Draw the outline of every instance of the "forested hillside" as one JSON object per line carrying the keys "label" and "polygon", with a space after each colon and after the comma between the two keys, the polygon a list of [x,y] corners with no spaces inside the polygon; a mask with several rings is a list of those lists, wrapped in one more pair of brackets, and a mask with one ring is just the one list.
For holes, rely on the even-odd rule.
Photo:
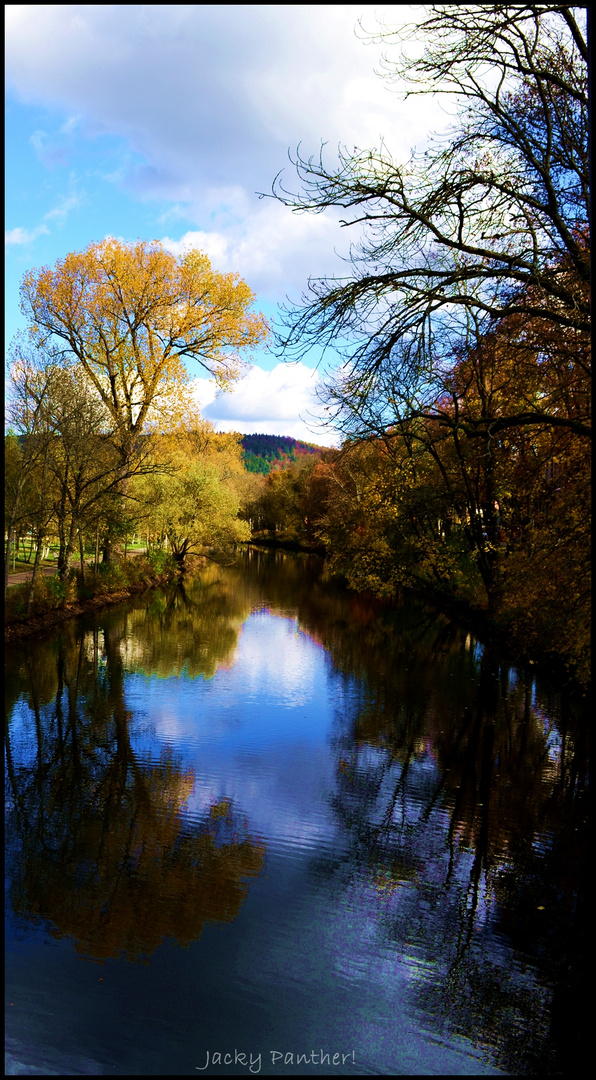
{"label": "forested hillside", "polygon": [[261,434],[249,434],[243,436],[241,440],[244,464],[247,471],[264,475],[268,475],[272,471],[282,469],[299,458],[310,455],[320,455],[322,448],[314,444],[305,442],[289,437]]}

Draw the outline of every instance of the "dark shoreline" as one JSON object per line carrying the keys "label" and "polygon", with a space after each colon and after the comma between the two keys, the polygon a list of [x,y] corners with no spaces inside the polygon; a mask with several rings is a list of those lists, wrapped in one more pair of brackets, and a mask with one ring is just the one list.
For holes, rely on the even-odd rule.
{"label": "dark shoreline", "polygon": [[92,613],[101,608],[123,602],[131,596],[177,580],[178,575],[171,571],[108,593],[94,596],[84,600],[74,601],[23,621],[14,621],[5,625],[4,640],[7,645],[36,633],[52,628],[61,623],[80,615]]}
{"label": "dark shoreline", "polygon": [[327,554],[324,545],[320,544],[307,545],[298,541],[261,537],[242,542],[244,546],[251,546],[272,548],[307,554],[316,554],[323,557]]}
{"label": "dark shoreline", "polygon": [[[499,652],[513,664],[528,664],[556,679],[564,690],[579,694],[588,699],[591,695],[591,682],[584,684],[577,679],[557,654],[536,648],[528,649],[508,631],[503,630],[483,610],[455,597],[450,597],[437,590],[408,587],[402,591],[424,601],[436,609],[438,613],[444,614],[475,634],[486,646]],[[260,538],[246,542],[251,545],[325,556],[325,549],[321,546],[307,546],[297,541],[276,540],[272,538]],[[390,609],[397,602],[389,598],[385,602]]]}
{"label": "dark shoreline", "polygon": [[[585,697],[591,696],[591,683],[583,684],[568,669],[561,658],[555,654],[526,649],[523,644],[501,629],[483,611],[453,597],[449,597],[436,591],[410,588],[404,590],[433,606],[440,613],[449,617],[479,637],[486,646],[497,650],[513,664],[530,664],[554,677],[564,689]],[[56,626],[72,618],[123,602],[132,596],[175,581],[180,577],[178,572],[170,570],[165,573],[109,593],[70,603],[24,621],[15,621],[5,625],[4,644],[9,644]],[[325,549],[320,545],[308,546],[297,541],[260,538],[245,542],[245,546],[262,547],[324,557]],[[395,600],[386,600],[388,608],[395,606]]]}

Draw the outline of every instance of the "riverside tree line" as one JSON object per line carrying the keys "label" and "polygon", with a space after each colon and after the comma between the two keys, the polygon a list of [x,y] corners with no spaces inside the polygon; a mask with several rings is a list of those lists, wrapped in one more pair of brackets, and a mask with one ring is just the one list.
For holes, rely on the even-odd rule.
{"label": "riverside tree line", "polygon": [[120,539],[138,528],[168,539],[173,556],[181,563],[190,549],[246,535],[237,518],[239,506],[233,477],[243,471],[237,441],[214,435],[198,416],[184,360],[195,360],[225,389],[242,373],[242,353],[266,337],[265,318],[251,311],[253,294],[237,275],[215,273],[205,255],[191,249],[178,260],[156,243],[125,244],[109,239],[24,276],[22,284],[22,309],[29,321],[29,330],[14,341],[9,359],[13,432],[7,439],[7,576],[14,534],[25,526],[35,534],[36,566],[49,529],[59,537],[58,575],[63,582],[77,541],[83,551],[90,534],[101,537],[103,565],[113,564]]}
{"label": "riverside tree line", "polygon": [[[330,566],[344,574],[351,586],[389,596],[409,584],[474,604],[529,647],[555,652],[586,679],[588,670],[591,403],[590,398],[590,265],[586,15],[584,9],[547,5],[438,5],[426,8],[417,27],[378,30],[387,48],[384,76],[409,93],[453,94],[460,109],[451,129],[404,165],[394,161],[386,146],[295,160],[300,189],[291,192],[277,180],[271,194],[297,213],[340,209],[356,237],[344,277],[311,282],[301,303],[287,309],[274,337],[281,356],[297,358],[316,345],[335,355],[321,394],[321,408],[342,434],[342,448],[271,475],[244,480],[236,440],[209,432],[190,410],[184,360],[197,359],[225,386],[240,373],[240,351],[264,339],[265,322],[249,310],[252,294],[236,277],[215,274],[198,251],[178,261],[154,244],[120,245],[110,240],[25,277],[22,298],[31,333],[12,350],[16,396],[15,432],[28,434],[9,451],[9,538],[24,520],[25,490],[40,501],[33,527],[43,531],[42,484],[28,476],[60,478],[51,454],[69,454],[68,414],[82,418],[98,447],[83,470],[69,464],[69,485],[53,504],[66,507],[64,551],[101,520],[105,562],[134,507],[155,516],[175,555],[246,534],[246,525],[325,546]],[[216,493],[233,492],[219,521],[184,548],[208,469]],[[56,400],[57,387],[70,399],[84,394],[85,408],[60,406],[60,441],[47,439],[47,402]],[[407,58],[408,40],[414,34],[426,44],[422,56]],[[92,440],[82,432],[76,438],[90,449]]]}

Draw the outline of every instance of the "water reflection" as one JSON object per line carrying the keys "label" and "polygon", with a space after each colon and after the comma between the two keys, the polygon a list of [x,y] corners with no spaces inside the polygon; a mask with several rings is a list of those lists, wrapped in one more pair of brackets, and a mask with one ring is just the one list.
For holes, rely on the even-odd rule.
{"label": "water reflection", "polygon": [[122,656],[126,669],[166,679],[184,674],[190,678],[212,678],[220,668],[233,666],[240,628],[250,612],[250,607],[234,592],[233,585],[223,577],[217,567],[211,567],[188,584],[181,583],[177,588],[155,593],[147,607],[130,611],[126,617],[126,631],[122,638]]}
{"label": "water reflection", "polygon": [[[421,1045],[421,1072],[476,1070],[479,1064],[513,1073],[573,1071],[586,1033],[587,745],[585,709],[527,670],[517,669],[425,605],[405,601],[397,607],[351,595],[323,580],[318,559],[252,550],[233,568],[212,567],[184,584],[70,627],[9,657],[6,677],[9,865],[12,909],[23,919],[48,919],[57,935],[71,935],[79,953],[97,958],[149,956],[164,938],[196,942],[207,922],[235,920],[268,852],[269,876],[245,926],[234,992],[250,1014],[251,995],[266,1001],[267,1021],[278,1032],[344,1030],[378,1031],[383,1050],[368,1050],[363,1071],[390,1072],[406,1059],[411,1072]],[[229,997],[221,996],[217,1010],[230,1016]],[[396,1057],[411,1037],[411,1058]],[[435,1063],[428,1046],[443,1050]],[[287,997],[298,1002],[292,1019]]]}
{"label": "water reflection", "polygon": [[[517,671],[438,612],[408,601],[396,612],[385,604],[323,588],[316,576],[297,599],[298,624],[327,649],[337,671],[352,677],[350,696],[343,696],[334,734],[336,785],[330,801],[342,834],[341,856],[320,855],[313,868],[326,889],[342,884],[356,912],[375,909],[379,941],[396,946],[407,967],[413,999],[424,1024],[434,1032],[467,1037],[476,1045],[495,1048],[495,1065],[515,1073],[570,1066],[585,1038],[580,1017],[586,1017],[587,851],[588,726],[585,705],[556,693],[529,669]],[[286,606],[286,574],[276,573],[276,564],[261,557],[258,574],[272,605]]]}
{"label": "water reflection", "polygon": [[582,1035],[578,1017],[586,1012],[584,951],[587,930],[585,853],[587,849],[587,718],[572,712],[569,700],[556,700],[527,672],[515,673],[491,651],[478,648],[462,631],[433,612],[405,606],[400,613],[372,618],[361,599],[350,628],[344,627],[341,637],[323,631],[322,638],[339,668],[361,671],[363,678],[349,714],[338,717],[335,737],[336,787],[331,802],[349,848],[340,860],[319,860],[317,870],[328,886],[331,878],[352,889],[358,883],[356,907],[376,908],[379,938],[395,945],[407,965],[413,999],[423,1021],[435,1033],[466,1036],[477,1046],[496,1047],[495,1064],[515,1074],[569,1064],[578,1052],[568,1034]]}
{"label": "water reflection", "polygon": [[[72,625],[50,647],[35,643],[20,665],[28,689],[14,711],[21,721],[7,727],[8,815],[10,898],[14,913],[23,920],[48,920],[54,937],[72,936],[78,953],[98,960],[123,954],[130,960],[148,956],[168,936],[185,945],[199,938],[206,922],[234,920],[247,893],[247,879],[257,877],[263,865],[264,844],[251,836],[245,819],[228,799],[213,803],[200,821],[188,822],[183,812],[196,783],[195,771],[182,768],[181,756],[164,747],[157,759],[143,759],[132,749],[131,734],[135,719],[125,705],[124,666],[132,651],[144,656],[151,651],[164,612],[140,619],[115,616],[105,621],[102,633],[95,628],[78,637]],[[217,663],[218,648],[211,643],[208,657],[199,662],[202,672]],[[219,655],[228,656],[230,641],[219,641]],[[147,625],[154,633],[142,637]]]}

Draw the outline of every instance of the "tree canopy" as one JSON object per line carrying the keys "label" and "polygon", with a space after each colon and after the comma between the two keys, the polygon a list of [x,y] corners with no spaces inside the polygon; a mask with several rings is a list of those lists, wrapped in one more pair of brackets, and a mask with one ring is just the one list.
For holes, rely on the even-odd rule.
{"label": "tree canopy", "polygon": [[[327,168],[323,156],[294,159],[303,188],[293,194],[276,181],[273,194],[296,212],[322,212],[334,206],[347,210],[344,225],[361,229],[360,239],[352,246],[346,277],[312,281],[301,305],[288,309],[277,341],[289,355],[300,355],[316,343],[340,350],[345,362],[326,399],[328,409],[348,435],[387,429],[397,419],[432,412],[458,353],[476,346],[487,332],[515,316],[531,322],[538,353],[557,331],[559,353],[566,342],[566,365],[588,352],[590,322],[589,191],[586,12],[561,5],[481,5],[432,5],[416,25],[396,31],[384,25],[377,36],[390,47],[422,37],[426,47],[419,59],[385,57],[385,75],[414,93],[453,94],[462,107],[453,128],[403,165],[395,161],[387,147],[339,152],[338,165]],[[530,409],[514,407],[520,423],[566,423],[578,433],[589,434],[589,411],[567,418],[554,404],[539,400]]]}
{"label": "tree canopy", "polygon": [[214,272],[206,255],[193,249],[177,258],[155,241],[126,244],[110,238],[57,261],[54,267],[31,271],[24,276],[21,288],[21,309],[28,319],[31,332],[59,342],[64,356],[78,363],[117,427],[122,454],[126,457],[135,438],[149,423],[167,430],[178,420],[187,405],[186,393],[189,376],[184,361],[194,360],[214,377],[220,387],[227,388],[242,372],[242,354],[266,338],[267,326],[263,316],[250,310],[255,295],[238,275]]}

